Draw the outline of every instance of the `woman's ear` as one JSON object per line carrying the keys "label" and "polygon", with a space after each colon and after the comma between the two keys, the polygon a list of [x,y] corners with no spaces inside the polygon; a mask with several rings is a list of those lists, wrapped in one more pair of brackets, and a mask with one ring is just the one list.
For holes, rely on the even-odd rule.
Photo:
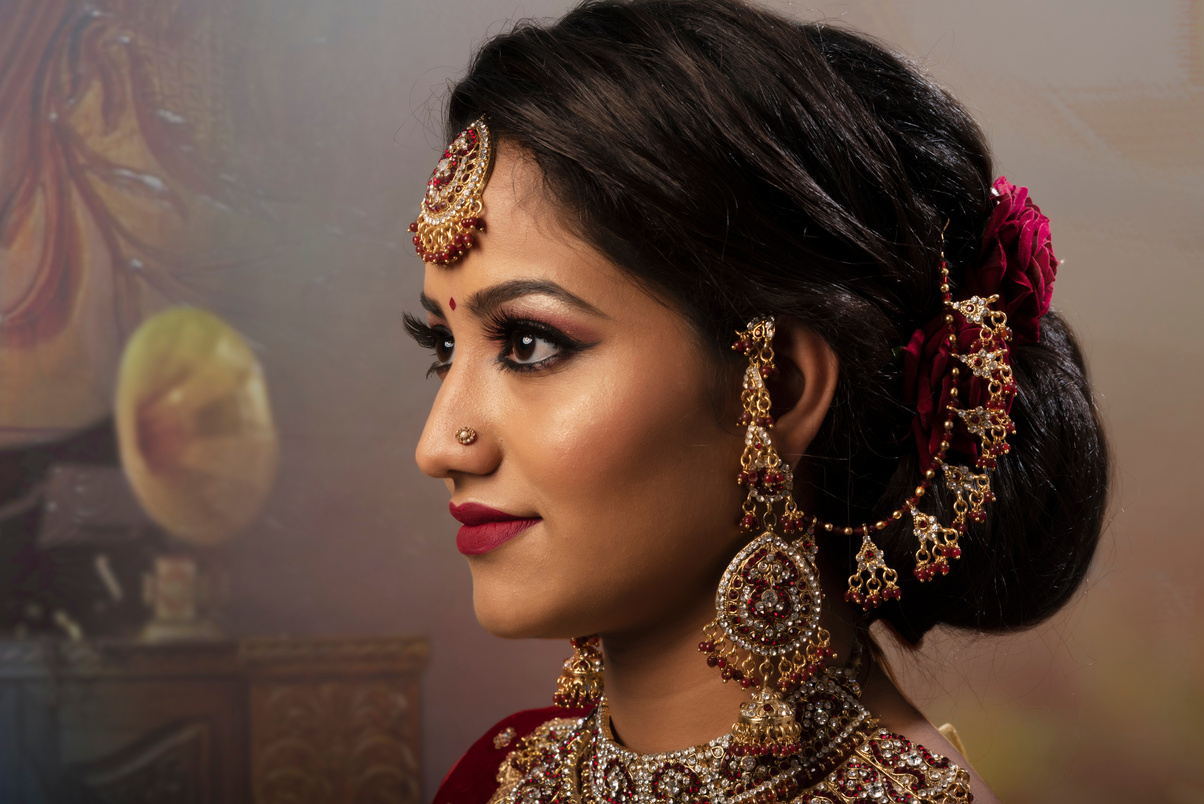
{"label": "woman's ear", "polygon": [[780,455],[787,464],[795,467],[818,432],[832,401],[839,371],[839,361],[831,346],[815,332],[794,319],[778,317],[776,324],[773,345],[778,375],[767,383],[772,404],[771,415],[774,419],[773,440]]}

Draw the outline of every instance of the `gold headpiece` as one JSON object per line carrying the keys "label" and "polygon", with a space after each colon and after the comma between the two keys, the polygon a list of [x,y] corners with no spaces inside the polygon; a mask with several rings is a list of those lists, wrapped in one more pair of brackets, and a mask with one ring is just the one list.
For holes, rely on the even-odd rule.
{"label": "gold headpiece", "polygon": [[444,152],[427,184],[427,191],[421,203],[419,216],[409,227],[416,252],[423,261],[446,267],[460,259],[475,243],[475,231],[484,231],[481,198],[493,164],[495,145],[485,121],[482,116],[458,134]]}

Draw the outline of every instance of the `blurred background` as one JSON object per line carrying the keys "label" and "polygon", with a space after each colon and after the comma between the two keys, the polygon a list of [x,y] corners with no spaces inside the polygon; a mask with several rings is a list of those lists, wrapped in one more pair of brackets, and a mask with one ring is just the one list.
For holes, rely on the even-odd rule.
{"label": "blurred background", "polygon": [[[496,720],[520,708],[548,705],[568,644],[502,642],[478,627],[442,484],[419,474],[411,456],[438,381],[422,379],[429,357],[403,336],[401,313],[415,310],[423,272],[405,231],[443,142],[441,110],[447,83],[461,73],[475,45],[520,18],[561,15],[569,2],[501,0],[0,0],[0,802],[124,800],[148,788],[165,801],[350,801],[425,801],[463,750]],[[954,721],[975,765],[1006,802],[1204,802],[1204,683],[1201,515],[1204,388],[1204,338],[1196,328],[1204,283],[1204,0],[872,0],[808,4],[766,1],[787,15],[854,26],[896,44],[962,99],[989,134],[1000,173],[1028,187],[1052,221],[1060,269],[1055,304],[1079,331],[1112,436],[1118,470],[1111,522],[1088,583],[1069,608],[1042,628],[1005,637],[935,634],[915,654],[893,653],[901,681],[934,722]],[[136,352],[134,331],[151,318],[190,350],[225,360],[228,396],[190,400],[185,369]],[[211,424],[193,440],[157,428],[156,409],[194,403]],[[155,469],[167,467],[201,498],[162,502]],[[217,317],[153,318],[184,304]]]}

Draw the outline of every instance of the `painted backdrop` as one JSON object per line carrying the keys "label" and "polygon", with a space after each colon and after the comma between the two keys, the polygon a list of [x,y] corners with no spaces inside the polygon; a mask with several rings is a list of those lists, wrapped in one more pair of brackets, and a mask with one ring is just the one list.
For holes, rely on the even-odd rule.
{"label": "painted backdrop", "polygon": [[[254,525],[225,548],[235,573],[227,628],[241,634],[427,633],[434,648],[425,691],[425,761],[428,792],[477,733],[511,710],[548,702],[566,645],[506,643],[488,636],[472,620],[467,572],[457,552],[442,485],[419,475],[411,456],[435,386],[421,377],[428,358],[402,336],[400,313],[415,309],[422,274],[404,232],[439,149],[441,95],[481,38],[521,16],[559,14],[568,4],[554,0],[188,0],[0,0],[0,449],[32,444],[92,425],[110,414],[116,361],[134,325],[166,304],[190,303],[218,312],[241,331],[265,366],[281,435],[281,471],[268,507]],[[1069,609],[1043,628],[1001,639],[948,634],[898,662],[899,675],[936,722],[957,722],[973,761],[1006,801],[1204,801],[1204,748],[1194,733],[1204,713],[1200,518],[1204,341],[1195,320],[1204,291],[1204,1],[1198,0],[1020,0],[992,4],[951,0],[855,0],[806,4],[769,3],[800,18],[824,18],[869,30],[909,52],[968,104],[992,139],[1000,172],[1030,187],[1053,222],[1060,270],[1057,303],[1082,335],[1116,448],[1118,480],[1111,524],[1089,583]]]}

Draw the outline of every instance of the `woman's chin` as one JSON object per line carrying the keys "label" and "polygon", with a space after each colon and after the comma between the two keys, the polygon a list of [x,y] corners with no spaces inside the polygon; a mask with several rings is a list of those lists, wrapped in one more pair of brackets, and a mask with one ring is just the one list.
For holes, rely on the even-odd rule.
{"label": "woman's chin", "polygon": [[529,595],[525,600],[517,601],[507,596],[505,600],[482,591],[474,585],[474,613],[481,626],[492,635],[507,639],[552,639],[569,638],[589,633],[588,626],[581,626],[588,630],[574,632],[572,618],[565,617],[563,612],[551,611],[536,606]]}

